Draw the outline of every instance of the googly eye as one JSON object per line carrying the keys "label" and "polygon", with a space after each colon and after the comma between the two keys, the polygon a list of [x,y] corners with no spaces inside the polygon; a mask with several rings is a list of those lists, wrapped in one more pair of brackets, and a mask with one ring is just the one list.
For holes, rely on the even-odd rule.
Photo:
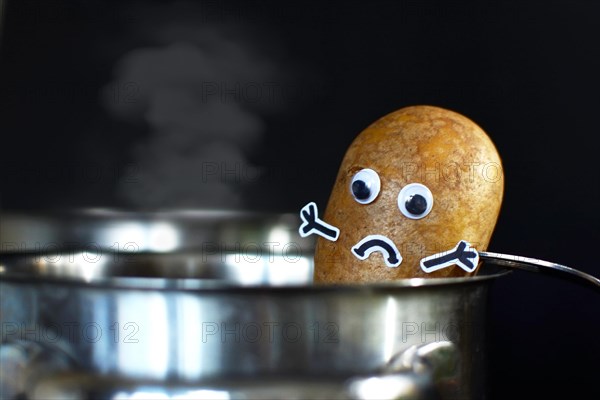
{"label": "googly eye", "polygon": [[368,204],[375,200],[380,191],[381,182],[377,173],[371,169],[363,169],[355,174],[350,185],[350,190],[355,200],[359,203],[364,204]]}
{"label": "googly eye", "polygon": [[417,183],[411,183],[413,184],[406,185],[400,192],[398,196],[398,206],[403,215],[411,219],[419,219],[423,218],[429,214],[433,205],[433,196],[430,190],[424,185]]}

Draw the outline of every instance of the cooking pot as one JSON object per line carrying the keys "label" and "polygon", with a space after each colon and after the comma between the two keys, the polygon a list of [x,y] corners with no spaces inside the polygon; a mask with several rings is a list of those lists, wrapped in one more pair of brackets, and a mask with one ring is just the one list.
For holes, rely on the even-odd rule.
{"label": "cooking pot", "polygon": [[[372,398],[483,398],[485,394],[485,332],[488,288],[493,281],[507,273],[485,263],[476,277],[436,279],[407,279],[384,284],[312,286],[312,243],[296,236],[298,221],[290,216],[261,216],[196,213],[183,218],[181,213],[146,216],[105,213],[102,218],[78,215],[59,224],[43,222],[61,232],[44,238],[13,237],[0,262],[0,317],[2,337],[0,389],[4,398],[148,398]],[[78,246],[55,246],[53,251],[36,244],[53,237],[53,242],[76,242]],[[40,219],[21,216],[11,222],[25,233],[28,222],[38,224]],[[135,251],[113,246],[124,239],[137,245]],[[290,244],[285,252],[274,254],[275,244]],[[130,228],[129,240],[122,231]]]}

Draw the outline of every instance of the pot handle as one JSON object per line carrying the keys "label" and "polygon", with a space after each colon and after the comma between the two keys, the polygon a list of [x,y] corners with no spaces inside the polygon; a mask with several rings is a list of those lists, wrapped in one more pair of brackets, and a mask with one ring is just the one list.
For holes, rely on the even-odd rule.
{"label": "pot handle", "polygon": [[456,386],[459,358],[459,353],[455,344],[448,341],[441,341],[418,346],[412,346],[393,357],[387,365],[383,368],[381,373],[370,376],[353,378],[346,383],[346,391],[350,399],[360,400],[375,399],[383,400],[422,399],[436,399],[449,397],[458,390]]}

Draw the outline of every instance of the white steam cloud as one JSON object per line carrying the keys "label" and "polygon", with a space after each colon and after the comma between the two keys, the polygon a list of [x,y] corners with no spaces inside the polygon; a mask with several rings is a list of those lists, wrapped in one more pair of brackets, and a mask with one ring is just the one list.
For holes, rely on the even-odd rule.
{"label": "white steam cloud", "polygon": [[[132,150],[132,163],[135,167],[135,180],[124,176],[119,185],[119,195],[136,207],[147,208],[201,207],[208,208],[240,208],[244,206],[243,189],[257,180],[260,173],[259,168],[248,161],[248,152],[261,144],[265,128],[262,113],[275,111],[281,105],[276,97],[275,82],[281,82],[277,75],[277,65],[255,52],[241,42],[231,38],[230,33],[215,27],[196,27],[189,15],[186,21],[178,21],[153,27],[152,34],[159,44],[153,47],[136,48],[126,53],[116,64],[113,81],[107,85],[104,93],[105,105],[111,115],[147,125],[148,136]],[[115,88],[119,89],[120,101],[115,101]]]}

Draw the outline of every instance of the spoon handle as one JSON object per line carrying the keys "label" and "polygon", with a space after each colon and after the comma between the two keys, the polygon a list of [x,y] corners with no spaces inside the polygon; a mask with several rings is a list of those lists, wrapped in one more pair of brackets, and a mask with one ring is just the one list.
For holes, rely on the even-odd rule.
{"label": "spoon handle", "polygon": [[584,272],[559,264],[552,262],[531,258],[520,256],[489,252],[479,252],[479,255],[482,260],[511,268],[526,270],[534,272],[539,272],[556,271],[570,275],[586,281],[599,288],[600,288],[600,279]]}

